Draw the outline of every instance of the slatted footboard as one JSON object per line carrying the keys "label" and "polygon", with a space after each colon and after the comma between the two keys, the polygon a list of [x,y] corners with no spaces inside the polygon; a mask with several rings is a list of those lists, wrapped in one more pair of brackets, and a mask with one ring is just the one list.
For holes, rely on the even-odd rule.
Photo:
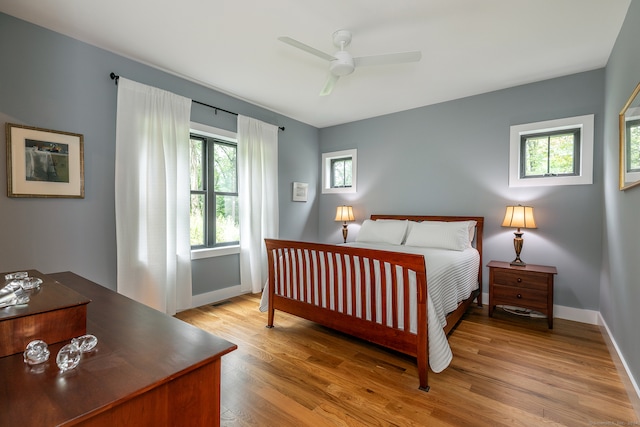
{"label": "slatted footboard", "polygon": [[275,309],[281,310],[337,330],[417,358],[420,388],[428,391],[429,357],[428,353],[427,286],[425,261],[422,255],[292,241],[265,239],[267,251],[269,275],[268,283],[269,291],[268,327],[273,327]]}

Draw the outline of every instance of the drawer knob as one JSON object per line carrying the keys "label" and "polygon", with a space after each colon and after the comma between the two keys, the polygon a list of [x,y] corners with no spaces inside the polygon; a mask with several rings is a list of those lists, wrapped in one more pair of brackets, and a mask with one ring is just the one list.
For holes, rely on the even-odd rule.
{"label": "drawer knob", "polygon": [[522,280],[519,276],[517,279],[518,284],[519,283],[523,282],[522,281]]}
{"label": "drawer knob", "polygon": [[522,298],[522,294],[517,294],[517,298],[520,299]]}

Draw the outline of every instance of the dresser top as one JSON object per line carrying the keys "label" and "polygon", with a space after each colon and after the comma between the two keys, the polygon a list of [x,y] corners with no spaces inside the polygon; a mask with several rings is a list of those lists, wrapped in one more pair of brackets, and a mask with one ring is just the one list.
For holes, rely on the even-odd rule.
{"label": "dresser top", "polygon": [[557,274],[557,270],[555,266],[550,266],[531,264],[527,264],[524,266],[513,266],[508,262],[491,260],[487,265],[488,267],[506,269],[519,271],[532,272],[546,273],[553,274]]}

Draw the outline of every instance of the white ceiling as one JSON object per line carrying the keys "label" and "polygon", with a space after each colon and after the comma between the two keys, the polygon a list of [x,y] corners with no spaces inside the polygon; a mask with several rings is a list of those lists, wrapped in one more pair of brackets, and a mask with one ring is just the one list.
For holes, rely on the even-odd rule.
{"label": "white ceiling", "polygon": [[[605,66],[631,0],[333,0],[311,1],[289,0],[0,0],[0,11],[124,56],[161,69],[320,128],[432,104],[536,81],[599,68]],[[360,68],[351,75],[341,78],[330,97],[318,96],[328,74],[328,62],[278,41],[278,36],[288,36],[328,53],[336,52],[330,35],[337,29],[351,29],[354,38],[347,50],[358,56],[417,50],[422,51],[422,60],[417,63]]]}

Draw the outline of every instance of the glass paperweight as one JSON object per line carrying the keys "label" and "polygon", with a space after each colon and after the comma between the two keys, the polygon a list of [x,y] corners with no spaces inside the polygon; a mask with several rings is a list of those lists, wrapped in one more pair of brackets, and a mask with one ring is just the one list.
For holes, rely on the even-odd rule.
{"label": "glass paperweight", "polygon": [[61,372],[64,372],[73,369],[77,367],[80,361],[82,353],[79,347],[75,343],[71,343],[62,347],[58,353],[56,358],[56,362]]}
{"label": "glass paperweight", "polygon": [[91,352],[97,344],[98,340],[94,335],[89,334],[71,339],[71,343],[76,345],[80,350],[83,353]]}
{"label": "glass paperweight", "polygon": [[24,362],[30,365],[35,365],[40,364],[48,360],[50,353],[47,345],[45,341],[39,340],[34,340],[29,343],[26,347],[26,349],[23,355],[24,357]]}
{"label": "glass paperweight", "polygon": [[24,279],[28,277],[28,273],[26,272],[13,272],[15,273],[10,273],[5,275],[5,279],[6,281],[13,280],[17,280]]}
{"label": "glass paperweight", "polygon": [[25,290],[38,290],[43,281],[42,280],[42,279],[34,277],[27,277],[22,279],[21,287]]}
{"label": "glass paperweight", "polygon": [[25,304],[29,302],[30,298],[28,294],[19,286],[15,290],[11,290],[6,286],[0,290],[0,308],[12,306]]}

